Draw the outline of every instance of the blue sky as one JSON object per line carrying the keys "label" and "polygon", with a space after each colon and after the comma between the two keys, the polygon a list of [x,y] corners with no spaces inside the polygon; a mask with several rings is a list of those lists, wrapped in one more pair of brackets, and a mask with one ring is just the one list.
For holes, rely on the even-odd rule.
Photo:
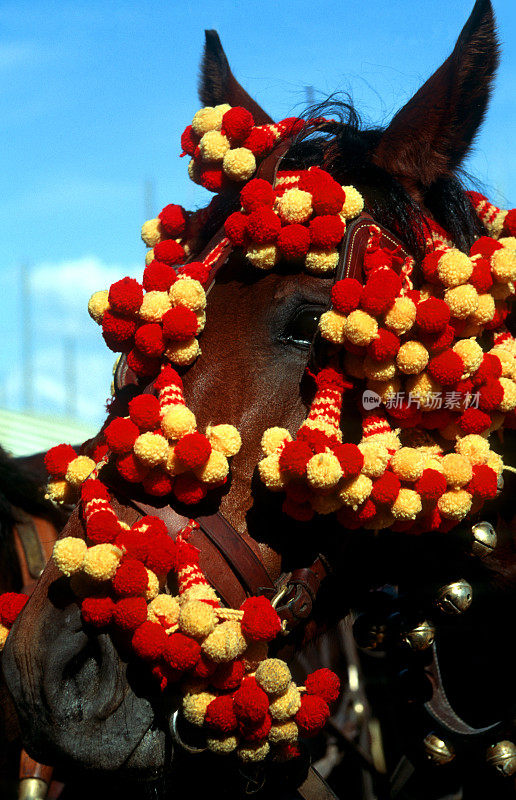
{"label": "blue sky", "polygon": [[[313,86],[318,98],[337,90],[349,90],[367,122],[385,123],[447,56],[472,8],[473,0],[419,2],[368,0],[366,16],[362,0],[229,2],[225,0],[159,4],[134,0],[130,3],[3,0],[0,9],[0,235],[2,243],[0,406],[22,407],[19,268],[22,262],[31,266],[31,312],[34,334],[34,391],[37,410],[60,414],[65,406],[63,387],[64,339],[73,340],[79,357],[77,415],[96,424],[102,419],[103,400],[109,391],[112,357],[85,311],[89,294],[120,276],[141,272],[144,250],[138,232],[146,216],[144,182],[152,181],[153,216],[168,202],[179,202],[189,208],[206,204],[209,195],[186,179],[186,161],[179,158],[179,134],[199,107],[196,88],[204,28],[217,28],[236,77],[273,117],[280,118],[301,111],[306,98],[304,86]],[[516,131],[516,54],[510,38],[516,28],[515,0],[494,0],[502,45],[502,63],[488,117],[467,168],[484,183],[491,197],[510,207],[516,205],[516,166],[512,146]]]}

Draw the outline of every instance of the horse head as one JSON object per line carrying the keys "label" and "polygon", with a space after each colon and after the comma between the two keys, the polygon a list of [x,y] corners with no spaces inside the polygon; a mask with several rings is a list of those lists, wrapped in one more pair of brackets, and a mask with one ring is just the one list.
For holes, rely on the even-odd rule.
{"label": "horse head", "polygon": [[[320,316],[328,309],[333,281],[329,277],[301,272],[285,262],[270,271],[250,270],[238,252],[233,252],[218,272],[208,296],[208,317],[202,337],[202,357],[184,374],[184,392],[202,430],[218,421],[234,425],[241,434],[242,448],[232,461],[231,479],[215,499],[222,513],[276,579],[284,571],[307,565],[321,550],[329,556],[341,583],[349,587],[334,599],[334,614],[344,616],[354,595],[371,587],[431,575],[445,581],[454,577],[454,568],[440,569],[442,554],[447,564],[460,562],[452,544],[437,543],[431,562],[427,551],[401,533],[375,540],[370,531],[335,535],[334,523],[322,515],[300,533],[296,522],[282,516],[278,500],[263,490],[256,476],[264,429],[277,426],[296,432],[305,417],[315,388],[305,370],[310,357],[326,358],[326,351],[310,352]],[[335,104],[330,112],[339,117],[305,138],[292,142],[281,163],[284,170],[323,166],[339,184],[353,184],[360,191],[375,222],[392,230],[419,262],[424,253],[424,221],[430,217],[446,231],[457,247],[465,251],[485,232],[456,175],[484,117],[498,57],[492,8],[489,0],[478,0],[450,56],[384,129],[362,130],[355,111],[345,104]],[[46,762],[65,762],[102,770],[121,769],[154,776],[171,761],[169,725],[175,702],[162,703],[124,651],[108,634],[83,628],[80,611],[52,562],[9,636],[3,658],[3,667],[20,715],[29,751]],[[199,95],[205,105],[229,104],[250,110],[256,123],[267,125],[273,122],[234,78],[216,32],[208,31],[206,40]],[[234,195],[213,206],[203,235],[205,243],[239,206]],[[345,396],[341,419],[344,441],[357,441],[356,398]],[[140,516],[128,497],[115,492],[115,508],[129,525]],[[126,409],[131,387],[120,388],[116,412]],[[74,513],[69,530],[83,536],[79,514]],[[172,512],[184,518],[185,508],[179,505]],[[413,281],[420,283],[416,265]]]}

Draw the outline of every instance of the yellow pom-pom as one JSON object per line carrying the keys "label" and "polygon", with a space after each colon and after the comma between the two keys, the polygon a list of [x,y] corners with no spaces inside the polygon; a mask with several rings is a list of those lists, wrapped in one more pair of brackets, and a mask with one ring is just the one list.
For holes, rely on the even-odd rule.
{"label": "yellow pom-pom", "polygon": [[[516,280],[516,252],[512,247],[504,246],[503,248],[495,251],[491,257],[491,270],[494,280],[500,283],[508,283]],[[509,239],[501,239],[499,243],[506,243]]]}
{"label": "yellow pom-pom", "polygon": [[481,436],[476,434],[470,434],[459,439],[455,446],[456,451],[467,458],[472,465],[476,465],[485,464],[489,456],[490,450],[489,442]]}
{"label": "yellow pom-pom", "polygon": [[169,359],[171,363],[182,366],[187,366],[193,363],[198,358],[201,353],[201,349],[198,342],[197,338],[193,337],[185,341],[177,342],[171,342],[166,349],[164,353],[165,357]]}
{"label": "yellow pom-pom", "polygon": [[215,109],[224,115],[226,112],[230,110],[232,106],[227,103],[223,103],[225,104],[219,104],[214,107]]}
{"label": "yellow pom-pom", "polygon": [[199,164],[193,158],[189,161],[187,170],[189,178],[195,183],[199,185],[201,178],[201,168]]}
{"label": "yellow pom-pom", "polygon": [[204,653],[213,661],[220,663],[231,661],[243,654],[247,647],[247,643],[242,634],[240,624],[238,621],[229,620],[217,625],[213,631],[207,636],[201,646]]}
{"label": "yellow pom-pom", "polygon": [[426,348],[420,342],[414,341],[408,341],[401,345],[396,358],[396,364],[398,368],[402,372],[409,375],[418,375],[424,370],[428,363],[429,359],[429,354]]}
{"label": "yellow pom-pom", "polygon": [[513,354],[502,346],[497,346],[491,349],[489,353],[498,357],[502,366],[502,377],[513,378],[516,374],[516,360]]}
{"label": "yellow pom-pom", "polygon": [[485,325],[493,319],[495,311],[495,304],[493,294],[483,294],[478,296],[478,304],[476,309],[468,320],[468,322],[476,323],[480,325]]}
{"label": "yellow pom-pom", "polygon": [[104,314],[110,307],[108,296],[110,292],[107,290],[101,290],[94,293],[90,298],[88,304],[88,312],[90,316],[96,323],[100,325]]}
{"label": "yellow pom-pom", "polygon": [[268,648],[267,642],[261,641],[256,641],[254,642],[250,642],[242,657],[245,668],[247,672],[255,672],[260,663],[267,658]]}
{"label": "yellow pom-pom", "polygon": [[395,519],[402,520],[414,520],[421,511],[422,507],[421,499],[418,493],[402,486],[395,501],[391,508],[391,511]]}
{"label": "yellow pom-pom", "polygon": [[90,547],[85,555],[82,568],[85,574],[95,580],[100,581],[109,580],[114,577],[122,555],[122,551],[112,544],[104,543]]}
{"label": "yellow pom-pom", "polygon": [[230,148],[229,140],[219,130],[210,130],[203,135],[199,143],[199,147],[202,158],[206,161],[214,162],[221,161]]}
{"label": "yellow pom-pom", "polygon": [[182,605],[179,618],[179,625],[182,632],[196,639],[206,637],[214,630],[217,621],[213,607],[205,602],[200,601],[190,600]]}
{"label": "yellow pom-pom", "polygon": [[194,471],[198,479],[207,484],[217,483],[223,480],[229,474],[229,465],[226,456],[218,450],[212,450],[208,459],[204,465]]}
{"label": "yellow pom-pom", "polygon": [[188,469],[180,459],[178,459],[175,453],[175,447],[169,446],[165,466],[166,471],[172,476],[182,474],[188,470]]}
{"label": "yellow pom-pom", "polygon": [[516,406],[516,383],[507,378],[501,377],[499,381],[503,389],[503,398],[498,407],[500,411],[505,413],[513,410]]}
{"label": "yellow pom-pom", "polygon": [[451,453],[444,456],[442,460],[442,469],[448,485],[452,488],[461,488],[469,483],[472,478],[472,467],[470,461],[463,455],[456,453]]}
{"label": "yellow pom-pom", "polygon": [[351,506],[355,510],[368,498],[372,490],[372,480],[365,475],[361,474],[356,477],[345,481],[339,492],[339,497],[345,505]]}
{"label": "yellow pom-pom", "polygon": [[52,555],[54,562],[62,574],[68,577],[81,569],[88,549],[85,541],[80,538],[69,536],[57,541],[54,546]]}
{"label": "yellow pom-pom", "polygon": [[171,307],[170,299],[167,292],[153,291],[145,293],[139,312],[140,318],[147,322],[159,322],[163,316]]}
{"label": "yellow pom-pom", "polygon": [[345,336],[345,329],[346,317],[338,312],[330,310],[321,315],[319,322],[319,330],[323,338],[335,344],[343,344]]}
{"label": "yellow pom-pom", "polygon": [[228,736],[212,737],[207,737],[206,744],[209,750],[215,753],[222,754],[227,754],[232,752],[237,748],[238,740],[235,735],[226,735]]}
{"label": "yellow pom-pom", "polygon": [[307,221],[312,214],[312,196],[308,192],[295,188],[285,190],[281,198],[277,201],[276,208],[277,212],[285,223],[302,223]]}
{"label": "yellow pom-pom", "polygon": [[206,691],[196,693],[183,696],[183,717],[191,724],[200,727],[203,725],[206,712],[208,705],[215,699],[216,695]]}
{"label": "yellow pom-pom", "polygon": [[154,249],[148,249],[145,255],[145,264],[148,265],[154,260]]}
{"label": "yellow pom-pom", "polygon": [[385,315],[384,320],[385,326],[399,336],[407,332],[413,327],[416,316],[416,306],[410,298],[403,296],[395,299],[391,307]]}
{"label": "yellow pom-pom", "polygon": [[286,442],[292,441],[292,437],[290,433],[287,429],[279,427],[273,427],[268,429],[263,433],[261,441],[261,448],[264,455],[271,455],[277,451]]}
{"label": "yellow pom-pom", "polygon": [[155,218],[146,221],[143,225],[141,231],[141,238],[147,246],[152,248],[161,241],[164,237],[160,219],[159,218]]}
{"label": "yellow pom-pom", "polygon": [[144,596],[146,601],[149,602],[156,598],[159,594],[160,584],[158,576],[150,569],[146,568],[148,583],[146,591]]}
{"label": "yellow pom-pom", "polygon": [[376,393],[384,404],[395,397],[396,394],[399,393],[401,386],[399,379],[393,378],[394,379],[383,381],[369,380],[367,385],[369,389]]}
{"label": "yellow pom-pom", "polygon": [[437,270],[437,275],[444,286],[449,288],[456,287],[467,282],[471,276],[473,269],[473,263],[467,255],[457,249],[451,248],[444,253],[439,260]]}
{"label": "yellow pom-pom", "polygon": [[0,624],[0,651],[2,651],[4,647],[7,637],[9,633],[9,629],[2,624]]}
{"label": "yellow pom-pom", "polygon": [[358,445],[359,449],[364,457],[364,463],[362,469],[363,474],[372,479],[379,478],[384,472],[391,457],[391,455],[386,447],[382,444],[377,442],[366,440]]}
{"label": "yellow pom-pom", "polygon": [[246,257],[252,265],[258,269],[269,270],[275,266],[279,258],[279,253],[275,244],[254,244],[246,250]]}
{"label": "yellow pom-pom", "polygon": [[197,337],[204,329],[206,321],[206,313],[203,311],[197,311],[199,312],[195,312],[198,320],[198,326],[196,332]]}
{"label": "yellow pom-pom", "polygon": [[417,449],[408,447],[403,447],[393,455],[391,462],[391,467],[400,480],[411,482],[417,481],[421,476],[425,466],[425,459],[423,454]]}
{"label": "yellow pom-pom", "polygon": [[194,116],[192,122],[192,126],[194,133],[201,138],[206,132],[213,130],[220,130],[222,126],[223,113],[219,107],[215,107],[208,106],[199,110]]}
{"label": "yellow pom-pom", "polygon": [[272,491],[280,491],[285,487],[287,480],[285,476],[281,471],[279,465],[279,453],[273,453],[260,461],[258,465],[258,469],[260,477],[265,486]]}
{"label": "yellow pom-pom", "polygon": [[252,151],[244,147],[239,147],[227,151],[223,159],[223,171],[230,179],[238,182],[247,181],[252,177],[256,170],[256,160]]}
{"label": "yellow pom-pom", "polygon": [[468,492],[463,489],[452,489],[446,492],[439,498],[437,506],[439,511],[443,517],[453,520],[461,520],[468,514],[471,508],[472,497]]}
{"label": "yellow pom-pom", "polygon": [[412,402],[419,403],[422,408],[432,407],[436,397],[441,391],[441,385],[434,381],[427,372],[423,372],[419,375],[409,378],[406,384],[406,390]]}
{"label": "yellow pom-pom", "polygon": [[461,378],[466,378],[477,371],[483,359],[484,353],[479,344],[473,339],[460,339],[453,347],[453,351],[458,354],[464,363],[464,372]]}
{"label": "yellow pom-pom", "polygon": [[246,763],[253,763],[263,761],[268,756],[270,749],[269,743],[266,741],[264,742],[248,743],[239,747],[237,751],[238,758]]}
{"label": "yellow pom-pom", "polygon": [[196,431],[196,418],[192,411],[182,404],[178,404],[170,406],[163,416],[161,422],[161,428],[165,436],[171,440],[176,440],[187,434]]}
{"label": "yellow pom-pom", "polygon": [[394,360],[388,360],[379,362],[374,360],[367,355],[363,363],[364,372],[367,378],[371,380],[382,381],[392,380],[396,375],[396,364]]}
{"label": "yellow pom-pom", "polygon": [[147,432],[138,436],[134,444],[134,454],[144,463],[151,467],[166,463],[168,452],[168,443],[166,439],[159,434],[155,434],[151,432]]}
{"label": "yellow pom-pom", "polygon": [[273,744],[281,744],[294,743],[298,737],[298,731],[296,723],[293,721],[285,721],[272,725],[268,737],[269,741]]}
{"label": "yellow pom-pom", "polygon": [[444,299],[450,310],[452,316],[459,319],[465,319],[476,311],[478,304],[478,294],[475,288],[469,284],[465,284],[449,290],[445,294]]}
{"label": "yellow pom-pom", "polygon": [[362,196],[355,187],[350,185],[342,187],[345,193],[345,200],[341,211],[339,212],[344,221],[352,219],[362,212],[364,208],[364,200]]}
{"label": "yellow pom-pom", "polygon": [[310,503],[312,508],[316,513],[324,515],[332,514],[341,508],[343,503],[337,495],[333,493],[327,493],[315,493],[310,499]]}
{"label": "yellow pom-pom", "polygon": [[338,265],[339,255],[337,250],[310,249],[305,258],[306,270],[314,274],[323,274],[334,271]]}
{"label": "yellow pom-pom", "polygon": [[257,668],[255,676],[256,681],[267,694],[274,695],[283,694],[287,689],[291,682],[291,676],[290,669],[284,661],[276,658],[272,658],[261,662]]}
{"label": "yellow pom-pom", "polygon": [[65,477],[67,482],[74,488],[79,487],[89,476],[95,468],[95,462],[87,456],[81,455],[71,461],[68,466]]}
{"label": "yellow pom-pom", "polygon": [[212,448],[222,453],[227,457],[231,457],[237,454],[241,447],[241,438],[239,432],[234,426],[227,424],[221,424],[214,426],[208,426],[206,430],[206,435],[212,446]]}
{"label": "yellow pom-pom", "polygon": [[313,488],[320,489],[329,489],[336,486],[342,476],[342,469],[336,456],[331,453],[320,453],[315,455],[308,461],[307,468],[307,478],[308,482]]}
{"label": "yellow pom-pom", "polygon": [[364,360],[363,356],[358,355],[347,352],[346,351],[344,359],[344,364],[346,375],[360,379],[365,379]]}
{"label": "yellow pom-pom", "polygon": [[171,627],[178,624],[180,610],[178,598],[167,594],[160,594],[147,605],[147,620],[154,622],[159,622],[165,626],[165,628]]}
{"label": "yellow pom-pom", "polygon": [[295,683],[291,682],[286,691],[281,695],[272,701],[269,707],[269,711],[273,719],[279,722],[285,721],[292,718],[297,712],[301,705],[301,695]]}
{"label": "yellow pom-pom", "polygon": [[345,326],[345,334],[351,343],[360,346],[365,346],[371,343],[376,337],[378,333],[378,324],[376,320],[364,311],[358,309],[351,312],[347,318]]}
{"label": "yellow pom-pom", "polygon": [[169,299],[174,306],[182,305],[195,312],[203,311],[206,306],[206,294],[201,283],[197,280],[190,277],[182,277],[174,283],[173,283],[169,291]]}
{"label": "yellow pom-pom", "polygon": [[76,493],[68,483],[66,480],[49,480],[46,486],[45,499],[58,504],[65,503],[72,503],[76,498]]}
{"label": "yellow pom-pom", "polygon": [[216,593],[211,586],[204,584],[194,584],[184,591],[180,598],[180,605],[191,600],[199,600],[208,601],[219,605],[220,601]]}
{"label": "yellow pom-pom", "polygon": [[502,474],[504,466],[503,463],[503,459],[498,454],[494,452],[490,452],[486,464],[492,469],[496,472],[498,477]]}

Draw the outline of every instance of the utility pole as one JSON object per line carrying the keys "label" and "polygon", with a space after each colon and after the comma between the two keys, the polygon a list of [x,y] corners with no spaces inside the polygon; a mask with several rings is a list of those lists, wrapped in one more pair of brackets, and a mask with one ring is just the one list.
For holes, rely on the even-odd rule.
{"label": "utility pole", "polygon": [[32,411],[34,407],[34,382],[32,328],[31,307],[30,267],[26,264],[21,264],[20,269],[20,293],[21,311],[20,315],[21,329],[22,373],[23,388],[22,390],[24,407],[28,411]]}

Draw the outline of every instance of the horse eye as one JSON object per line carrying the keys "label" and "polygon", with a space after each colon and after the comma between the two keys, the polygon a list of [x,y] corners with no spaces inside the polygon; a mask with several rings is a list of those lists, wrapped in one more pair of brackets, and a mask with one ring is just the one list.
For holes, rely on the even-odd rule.
{"label": "horse eye", "polygon": [[320,317],[323,311],[322,308],[314,306],[303,306],[296,311],[287,324],[284,334],[284,338],[290,343],[305,346],[310,345],[316,333]]}

